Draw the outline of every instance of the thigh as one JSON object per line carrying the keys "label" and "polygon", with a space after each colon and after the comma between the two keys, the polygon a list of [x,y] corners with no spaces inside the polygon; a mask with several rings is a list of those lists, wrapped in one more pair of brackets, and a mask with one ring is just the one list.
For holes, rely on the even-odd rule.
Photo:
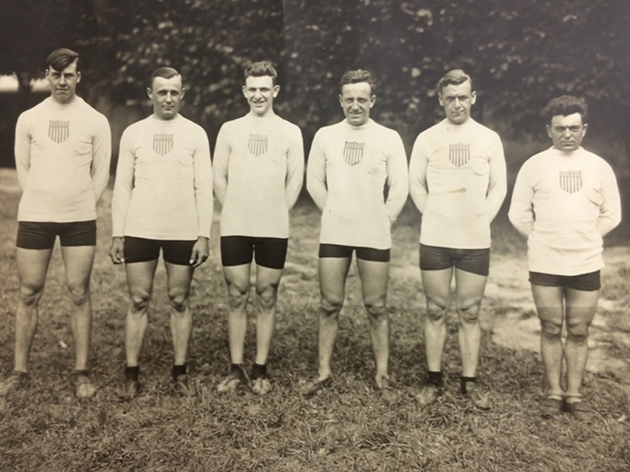
{"label": "thigh", "polygon": [[95,252],[95,246],[62,246],[61,251],[64,264],[67,284],[71,287],[85,287],[89,286],[89,281],[93,265]]}
{"label": "thigh", "polygon": [[57,234],[57,223],[23,222],[18,222],[18,229],[16,243],[16,247],[29,250],[48,250],[53,248]]}
{"label": "thigh", "polygon": [[192,280],[194,269],[191,265],[175,264],[165,261],[165,266],[167,274],[167,283],[169,296],[183,296],[188,297]]}
{"label": "thigh", "polygon": [[239,292],[243,293],[250,289],[250,273],[251,263],[246,264],[231,266],[224,266],[223,269],[224,277],[228,285],[228,289],[233,286],[238,289]]}
{"label": "thigh", "polygon": [[590,325],[596,313],[599,294],[599,290],[586,291],[567,288],[566,291],[566,317],[568,325],[579,324],[585,324]]}
{"label": "thigh", "polygon": [[564,313],[564,288],[557,286],[553,286],[539,285],[532,283],[531,286],[534,302],[536,306],[539,318],[544,322],[551,322],[557,325],[562,325]]}
{"label": "thigh", "polygon": [[155,259],[149,261],[141,262],[125,263],[125,269],[127,277],[129,291],[133,299],[134,298],[139,297],[143,298],[151,295],[155,271],[159,260]]}
{"label": "thigh", "polygon": [[184,266],[191,266],[190,259],[191,261],[192,251],[196,241],[165,240],[161,242],[163,257],[165,264]]}
{"label": "thigh", "polygon": [[43,249],[37,250],[18,247],[16,256],[17,262],[18,277],[22,286],[30,287],[36,289],[40,289],[44,287],[47,270],[53,251],[52,249]]}
{"label": "thigh", "polygon": [[448,307],[450,298],[451,286],[451,282],[453,275],[453,270],[451,266],[447,269],[439,270],[421,270],[421,276],[424,294],[425,294],[427,306],[430,307],[438,306],[442,308]]}
{"label": "thigh", "polygon": [[273,269],[268,267],[257,265],[256,280],[256,289],[259,294],[270,287],[277,288],[280,282],[282,274],[282,269]]}
{"label": "thigh", "polygon": [[224,268],[228,267],[248,265],[252,262],[253,258],[254,244],[252,238],[241,236],[224,236],[220,238],[221,261]]}
{"label": "thigh", "polygon": [[288,239],[284,238],[256,238],[254,248],[256,264],[261,267],[278,270],[282,270],[285,264],[288,245]]}
{"label": "thigh", "polygon": [[85,221],[60,224],[61,228],[59,234],[61,247],[92,246],[96,246],[96,233],[97,229],[95,220]]}
{"label": "thigh", "polygon": [[365,304],[383,303],[386,301],[389,273],[389,262],[385,262],[368,260],[364,260],[357,257],[357,264],[362,285],[363,300]]}
{"label": "thigh", "polygon": [[351,257],[319,257],[319,278],[320,290],[323,297],[330,301],[343,302],[345,295],[345,282],[351,262]]}
{"label": "thigh", "polygon": [[158,241],[149,239],[125,236],[123,249],[125,264],[130,264],[152,262],[157,262],[160,250],[160,244]]}
{"label": "thigh", "polygon": [[458,268],[455,272],[457,306],[461,309],[466,309],[481,302],[484,293],[487,280],[487,276],[481,275],[463,270]]}

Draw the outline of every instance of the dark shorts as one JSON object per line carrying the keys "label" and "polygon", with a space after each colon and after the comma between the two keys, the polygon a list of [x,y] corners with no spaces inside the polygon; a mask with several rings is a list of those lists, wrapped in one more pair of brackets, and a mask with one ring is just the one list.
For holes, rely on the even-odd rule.
{"label": "dark shorts", "polygon": [[161,248],[164,261],[177,265],[189,265],[193,247],[196,241],[182,240],[157,240],[126,236],[124,238],[124,253],[125,263],[132,263],[153,261],[158,259]]}
{"label": "dark shorts", "polygon": [[57,236],[59,236],[61,245],[65,247],[88,246],[96,246],[96,220],[87,221],[62,223],[46,222],[18,222],[18,229],[16,245],[20,248],[40,250],[53,248]]}
{"label": "dark shorts", "polygon": [[420,270],[442,270],[451,268],[454,266],[458,269],[468,272],[484,276],[488,276],[489,272],[490,254],[490,249],[459,249],[430,246],[420,244]]}
{"label": "dark shorts", "polygon": [[356,258],[361,260],[380,262],[390,262],[390,249],[377,249],[365,247],[356,247],[331,244],[320,244],[319,249],[319,258],[351,258],[354,251],[356,251]]}
{"label": "dark shorts", "polygon": [[531,284],[545,286],[560,287],[583,291],[595,291],[601,289],[600,275],[600,271],[593,272],[574,276],[567,276],[533,272],[529,271],[529,280]]}
{"label": "dark shorts", "polygon": [[256,264],[263,267],[274,269],[283,269],[285,264],[288,244],[288,239],[284,238],[255,237],[245,236],[223,236],[220,240],[222,264],[224,267],[250,264],[255,257]]}

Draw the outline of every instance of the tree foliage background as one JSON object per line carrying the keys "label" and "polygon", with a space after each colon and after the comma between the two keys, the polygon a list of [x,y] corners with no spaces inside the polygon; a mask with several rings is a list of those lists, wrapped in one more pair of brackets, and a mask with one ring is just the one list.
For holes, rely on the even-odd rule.
{"label": "tree foliage background", "polygon": [[454,67],[464,68],[474,79],[479,96],[474,115],[509,138],[542,137],[544,129],[537,113],[551,97],[567,93],[585,97],[591,108],[591,130],[611,141],[630,143],[630,85],[630,2],[595,0],[414,0],[396,3],[389,0],[213,0],[23,0],[19,2],[3,1],[3,14],[0,20],[0,39],[5,47],[0,59],[0,73],[18,73],[25,85],[30,77],[41,75],[45,56],[60,44],[76,49],[84,56],[81,94],[93,103],[99,100],[118,106],[135,106],[144,102],[146,79],[157,66],[172,65],[184,74],[187,90],[185,114],[204,125],[212,141],[222,123],[248,111],[240,91],[244,64],[268,58],[278,66],[282,91],[276,106],[278,113],[302,127],[307,143],[319,127],[342,119],[337,99],[339,77],[347,69],[360,67],[372,70],[379,81],[374,118],[398,130],[409,147],[418,133],[441,118],[434,87],[441,74]]}

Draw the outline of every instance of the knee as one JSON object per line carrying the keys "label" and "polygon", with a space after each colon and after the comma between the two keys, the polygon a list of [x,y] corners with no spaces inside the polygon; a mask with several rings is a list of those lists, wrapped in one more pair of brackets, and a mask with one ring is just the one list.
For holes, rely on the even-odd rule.
{"label": "knee", "polygon": [[465,307],[458,307],[458,313],[459,319],[462,324],[474,324],[478,322],[479,311],[480,305],[476,304],[471,306]]}
{"label": "knee", "polygon": [[68,284],[68,290],[73,304],[78,307],[84,306],[89,297],[89,286],[81,284],[77,285],[73,284]]}
{"label": "knee", "polygon": [[447,309],[448,311],[449,303],[448,299],[439,298],[427,298],[427,319],[432,322],[442,322],[445,320]]}
{"label": "knee", "polygon": [[338,315],[343,306],[343,299],[327,296],[322,296],[320,304],[321,311],[322,317],[334,317]]}
{"label": "knee", "polygon": [[131,311],[134,313],[138,313],[146,311],[151,299],[151,293],[147,291],[134,291],[131,295]]}
{"label": "knee", "polygon": [[562,331],[562,325],[563,324],[548,320],[541,320],[541,330],[542,336],[546,338],[551,340],[560,339]]}
{"label": "knee", "polygon": [[372,300],[366,300],[364,303],[367,313],[371,321],[376,322],[380,322],[388,318],[388,310],[384,300],[370,301]]}
{"label": "knee", "polygon": [[568,338],[569,338],[575,342],[582,343],[586,342],[588,338],[588,334],[589,324],[587,323],[569,323],[567,326],[567,334]]}
{"label": "knee", "polygon": [[271,285],[265,286],[256,288],[257,297],[261,307],[267,310],[272,309],[275,304],[277,296],[277,286]]}
{"label": "knee", "polygon": [[244,307],[247,301],[249,294],[249,283],[240,284],[232,283],[228,283],[228,295],[229,305],[231,309],[240,309]]}
{"label": "knee", "polygon": [[20,285],[19,299],[20,303],[30,307],[35,306],[39,301],[41,297],[43,292],[44,286],[43,284],[32,284],[24,283]]}
{"label": "knee", "polygon": [[170,304],[176,312],[181,313],[185,311],[188,305],[188,294],[180,291],[174,291],[172,290],[168,292],[168,298]]}

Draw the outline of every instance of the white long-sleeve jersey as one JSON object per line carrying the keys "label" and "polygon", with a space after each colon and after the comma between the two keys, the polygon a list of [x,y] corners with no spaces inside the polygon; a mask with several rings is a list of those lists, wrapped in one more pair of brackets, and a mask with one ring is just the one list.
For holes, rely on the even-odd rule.
{"label": "white long-sleeve jersey", "polygon": [[208,138],[203,128],[180,115],[171,120],[160,120],[153,115],[127,127],[122,135],[112,205],[113,237],[129,236],[162,240],[195,240],[200,236],[209,238],[213,213],[212,172]]}
{"label": "white long-sleeve jersey", "polygon": [[264,117],[258,117],[251,114],[226,123],[222,126],[218,135],[214,155],[213,169],[215,194],[222,205],[220,235],[225,236],[243,236],[285,238],[289,238],[289,212],[296,202],[303,185],[304,177],[304,153],[302,135],[299,127],[275,115]]}
{"label": "white long-sleeve jersey", "polygon": [[[340,123],[322,128],[315,135],[310,152],[307,169],[307,189],[322,213],[320,243],[379,249],[389,249],[391,245],[391,224],[397,217],[405,204],[408,194],[408,172],[406,155],[403,143],[398,133],[371,120],[360,126],[352,126],[345,120]],[[384,190],[386,182],[388,187],[388,195],[385,201]]]}
{"label": "white long-sleeve jersey", "polygon": [[518,173],[508,215],[511,222],[518,231],[528,238],[528,265],[530,271],[559,275],[573,276],[600,270],[604,265],[602,257],[603,245],[602,237],[618,225],[621,219],[620,196],[614,172],[608,163],[596,155],[582,148],[567,154],[554,147],[528,158]]}
{"label": "white long-sleeve jersey", "polygon": [[502,144],[498,134],[469,118],[463,125],[453,125],[446,119],[421,133],[415,141],[411,156],[409,172],[411,197],[422,215],[420,242],[425,245],[462,249],[488,249],[491,244],[490,224],[498,212],[507,192],[506,164]]}
{"label": "white long-sleeve jersey", "polygon": [[111,134],[109,124],[105,116],[98,112],[79,97],[67,104],[60,104],[50,97],[21,114],[16,126],[15,157],[18,181],[23,190],[18,212],[18,221],[47,222],[66,222],[96,220],[96,205],[108,183],[111,154]]}

